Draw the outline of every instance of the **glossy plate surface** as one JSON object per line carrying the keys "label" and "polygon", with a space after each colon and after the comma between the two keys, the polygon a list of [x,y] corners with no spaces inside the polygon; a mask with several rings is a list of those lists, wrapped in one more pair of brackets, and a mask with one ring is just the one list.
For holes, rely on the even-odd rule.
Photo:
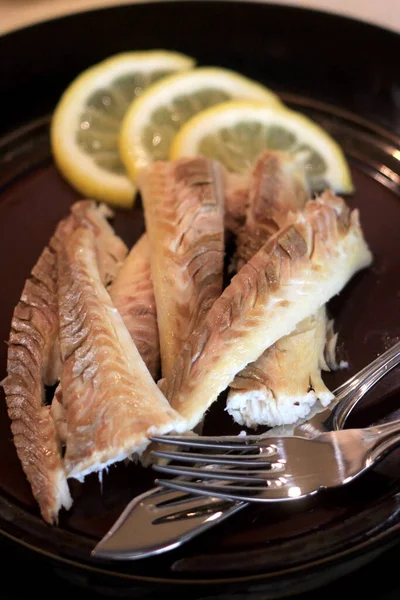
{"label": "glossy plate surface", "polygon": [[[400,77],[397,61],[400,50],[399,36],[358,22],[304,10],[248,3],[179,2],[126,6],[73,16],[19,31],[0,39],[0,76],[2,83],[0,122],[0,260],[2,283],[0,306],[0,340],[7,340],[13,307],[18,299],[25,279],[58,222],[78,196],[59,175],[50,158],[48,142],[49,116],[62,90],[79,71],[113,53],[127,49],[168,48],[196,56],[201,64],[230,67],[258,80],[279,92],[287,103],[318,121],[339,140],[350,161],[357,193],[348,202],[360,208],[365,235],[376,258],[372,269],[358,275],[329,306],[339,331],[341,357],[350,362],[350,370],[328,376],[329,386],[336,387],[400,337],[400,233]],[[298,590],[314,587],[356,567],[393,542],[400,529],[400,493],[394,477],[400,455],[385,462],[381,469],[343,490],[322,496],[310,505],[248,509],[176,551],[155,558],[129,564],[100,562],[90,559],[89,552],[134,495],[152,486],[153,472],[135,466],[116,466],[104,478],[102,491],[95,475],[82,486],[74,483],[74,510],[61,516],[60,528],[48,528],[40,519],[14,450],[2,395],[0,406],[0,528],[6,533],[66,564],[83,569],[90,580],[106,576],[145,595],[159,583],[201,584],[196,593],[201,596],[245,590],[271,598],[288,594],[293,584]],[[397,369],[368,398],[352,418],[353,424],[365,425],[400,413],[400,375]],[[130,246],[145,228],[139,202],[132,211],[117,211],[114,224],[117,231]],[[223,403],[215,404],[207,417],[205,434],[239,432],[225,414]],[[0,378],[5,372],[6,344],[0,346]]]}

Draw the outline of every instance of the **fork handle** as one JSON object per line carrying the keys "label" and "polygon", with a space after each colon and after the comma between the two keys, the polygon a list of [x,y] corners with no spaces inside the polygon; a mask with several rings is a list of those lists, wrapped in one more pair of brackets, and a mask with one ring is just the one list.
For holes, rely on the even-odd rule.
{"label": "fork handle", "polygon": [[400,342],[397,343],[367,366],[358,373],[343,386],[343,391],[341,391],[341,387],[336,390],[336,397],[334,401],[333,408],[330,418],[333,431],[343,429],[346,421],[352,411],[364,395],[386,374],[400,363]]}
{"label": "fork handle", "polygon": [[372,462],[375,462],[381,459],[400,445],[400,419],[392,422],[370,427],[364,429],[364,435],[365,441],[371,443],[371,449],[369,453],[369,457]]}

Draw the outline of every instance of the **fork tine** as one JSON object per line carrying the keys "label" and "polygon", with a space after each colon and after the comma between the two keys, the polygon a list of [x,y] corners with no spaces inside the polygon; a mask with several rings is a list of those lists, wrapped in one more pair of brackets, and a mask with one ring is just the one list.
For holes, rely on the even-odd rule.
{"label": "fork tine", "polygon": [[[255,502],[274,502],[286,500],[294,500],[294,498],[288,497],[283,488],[271,486],[267,486],[267,481],[265,486],[235,486],[231,484],[225,486],[213,484],[206,484],[191,482],[179,482],[176,480],[157,480],[157,484],[177,490],[184,491],[196,494],[229,500],[235,500]],[[256,496],[259,492],[260,496]]]}
{"label": "fork tine", "polygon": [[[182,495],[187,499],[184,501],[176,502],[172,501],[157,505],[155,510],[153,523],[155,525],[167,520],[171,522],[179,520],[183,518],[191,518],[195,517],[195,513],[203,513],[207,510],[214,512],[219,505],[223,503],[223,500],[215,497],[214,502],[210,503],[210,498],[207,499],[205,496],[199,495],[182,491]],[[167,490],[171,493],[176,493],[176,490]]]}
{"label": "fork tine", "polygon": [[[236,436],[223,436],[222,441],[220,436],[171,436],[167,436],[151,436],[149,439],[154,442],[187,447],[199,447],[207,449],[224,450],[248,450],[252,448],[252,444],[258,441],[259,437],[257,436],[248,436],[245,438],[239,438]],[[248,440],[248,442],[243,442],[243,439]]]}
{"label": "fork tine", "polygon": [[191,496],[184,492],[183,491],[181,496],[177,497],[176,492],[177,491],[173,491],[163,488],[164,493],[158,495],[154,497],[154,505],[156,508],[160,508],[164,506],[172,506],[186,502],[189,497]]}
{"label": "fork tine", "polygon": [[272,454],[268,456],[268,460],[265,460],[264,456],[259,454],[251,455],[213,455],[184,452],[173,452],[151,451],[151,456],[159,458],[164,458],[169,460],[193,463],[224,465],[234,466],[233,465],[245,467],[246,466],[250,467],[255,466],[260,467],[268,467],[271,463],[270,458]]}
{"label": "fork tine", "polygon": [[201,478],[203,480],[214,479],[234,482],[257,483],[263,484],[266,477],[272,476],[273,478],[283,474],[281,473],[274,472],[269,469],[262,471],[255,471],[251,472],[238,469],[217,469],[195,468],[176,466],[169,466],[155,465],[154,470],[158,472],[174,475],[185,475],[185,476]]}

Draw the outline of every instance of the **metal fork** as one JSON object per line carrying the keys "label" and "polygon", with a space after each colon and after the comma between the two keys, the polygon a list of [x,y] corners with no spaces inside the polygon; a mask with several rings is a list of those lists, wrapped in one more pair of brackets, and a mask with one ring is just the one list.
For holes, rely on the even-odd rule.
{"label": "metal fork", "polygon": [[[296,500],[314,495],[322,489],[337,487],[349,483],[374,466],[400,444],[400,419],[383,425],[360,429],[343,430],[324,433],[312,439],[297,437],[279,437],[261,438],[253,435],[241,440],[236,437],[202,438],[201,448],[208,452],[173,452],[182,461],[196,463],[196,467],[154,465],[154,469],[163,473],[184,475],[197,480],[193,481],[161,480],[160,484],[166,487],[195,494],[249,502],[270,502]],[[195,448],[201,445],[198,439]],[[192,447],[190,440],[186,446]]]}
{"label": "metal fork", "polygon": [[[92,552],[95,557],[119,560],[130,560],[142,558],[170,550],[177,547],[247,506],[245,501],[226,501],[222,503],[221,499],[189,495],[183,492],[168,490],[159,486],[133,499],[109,531]],[[272,435],[287,436],[295,435],[310,439],[323,432],[342,427],[354,407],[377,382],[400,362],[400,342],[377,358],[335,391],[335,399],[326,410],[320,406],[315,406],[308,418],[299,420],[293,425],[274,428],[264,434],[264,438]],[[171,438],[157,438],[157,440],[170,443]]]}

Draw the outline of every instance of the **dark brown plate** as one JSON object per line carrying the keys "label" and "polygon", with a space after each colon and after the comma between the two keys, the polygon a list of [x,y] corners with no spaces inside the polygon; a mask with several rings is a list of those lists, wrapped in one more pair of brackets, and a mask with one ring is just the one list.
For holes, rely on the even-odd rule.
{"label": "dark brown plate", "polygon": [[[26,278],[58,221],[79,196],[61,179],[50,158],[48,143],[48,117],[63,89],[80,70],[120,50],[160,47],[174,49],[196,56],[200,63],[231,67],[276,89],[287,103],[317,120],[337,138],[349,157],[357,192],[348,202],[360,208],[364,231],[376,259],[372,268],[360,274],[329,305],[340,333],[342,357],[350,361],[350,370],[329,376],[329,385],[335,387],[400,338],[399,302],[400,228],[400,128],[400,81],[397,60],[400,50],[400,37],[358,22],[314,12],[266,5],[233,3],[181,2],[127,6],[77,15],[19,31],[0,39],[0,80],[2,84],[0,128],[0,247],[2,282],[0,320],[0,339],[7,340],[12,312]],[[61,515],[60,528],[51,528],[42,523],[14,451],[3,396],[0,405],[0,526],[4,533],[64,564],[64,572],[79,570],[80,581],[91,585],[105,579],[130,594],[153,598],[165,592],[165,584],[177,585],[192,596],[209,597],[245,592],[267,599],[315,587],[356,568],[393,543],[400,528],[400,498],[395,458],[347,489],[324,495],[313,503],[282,508],[251,508],[177,550],[156,558],[132,563],[100,562],[90,558],[90,551],[132,497],[152,485],[153,473],[134,466],[112,468],[104,478],[102,491],[94,475],[83,485],[74,485],[75,503],[72,511]],[[390,374],[353,416],[353,423],[363,425],[394,416],[399,408],[399,371]],[[140,204],[131,211],[116,211],[115,230],[131,245],[144,229]],[[220,403],[213,407],[206,419],[206,432],[227,433],[234,430]],[[0,370],[5,372],[6,344],[0,346]]]}

